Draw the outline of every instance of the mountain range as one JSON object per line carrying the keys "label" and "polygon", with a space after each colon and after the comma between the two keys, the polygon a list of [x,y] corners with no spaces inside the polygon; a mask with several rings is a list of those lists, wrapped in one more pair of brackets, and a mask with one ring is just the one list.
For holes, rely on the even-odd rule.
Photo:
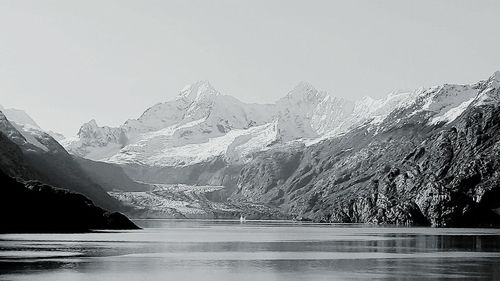
{"label": "mountain range", "polygon": [[[381,99],[367,97],[354,101],[335,97],[302,81],[282,98],[271,104],[250,104],[220,93],[204,80],[185,87],[175,99],[151,106],[139,118],[126,120],[120,127],[99,126],[94,119],[82,125],[76,137],[59,140],[62,147],[47,133],[43,134],[31,118],[17,117],[19,136],[9,128],[1,130],[19,145],[46,153],[68,151],[82,172],[92,181],[131,207],[158,208],[146,203],[155,192],[145,195],[153,185],[180,184],[184,186],[223,186],[222,201],[233,206],[254,204],[278,211],[286,216],[329,222],[361,222],[445,226],[497,225],[500,221],[499,178],[500,135],[498,131],[500,98],[500,72],[495,72],[491,77],[470,85],[443,85],[411,91],[396,91]],[[95,199],[109,197],[100,193]]]}
{"label": "mountain range", "polygon": [[123,215],[117,212],[127,210],[120,202],[112,197],[86,173],[70,154],[48,133],[42,130],[27,114],[19,110],[3,110],[8,114],[9,118],[0,111],[0,216],[2,220],[2,226],[0,232],[78,232],[96,229],[133,229],[138,228]]}
{"label": "mountain range", "polygon": [[397,106],[383,118],[372,120],[354,128],[346,133],[310,146],[304,149],[272,149],[263,153],[241,170],[232,199],[258,201],[277,206],[286,212],[319,221],[338,222],[365,222],[399,224],[445,226],[482,226],[499,225],[499,196],[500,134],[499,129],[500,71],[488,78],[473,85],[445,85],[417,91],[412,98]]}
{"label": "mountain range", "polygon": [[138,119],[129,119],[119,127],[98,126],[95,120],[90,121],[81,127],[76,138],[71,138],[61,141],[68,151],[81,157],[123,165],[136,165],[156,167],[172,167],[187,166],[208,161],[220,156],[230,163],[239,163],[249,161],[252,153],[264,150],[278,143],[286,143],[297,140],[306,140],[313,141],[323,137],[329,137],[341,134],[366,121],[385,117],[393,107],[408,101],[416,93],[393,93],[384,99],[376,100],[367,97],[355,102],[330,96],[328,93],[316,90],[313,86],[305,82],[301,82],[284,97],[273,104],[252,104],[244,103],[230,96],[220,94],[205,80],[184,88],[175,100],[157,104],[148,109]]}
{"label": "mountain range", "polygon": [[148,109],[138,119],[129,119],[119,127],[98,126],[95,120],[90,121],[81,127],[76,138],[65,139],[61,142],[69,152],[80,157],[121,165],[133,179],[146,182],[159,183],[222,184],[220,180],[213,178],[214,173],[223,176],[227,166],[241,166],[252,160],[255,154],[280,145],[309,145],[321,140],[339,135],[365,122],[382,119],[396,106],[408,101],[415,93],[394,93],[381,100],[375,100],[368,97],[355,102],[333,97],[325,92],[316,90],[310,83],[301,82],[284,97],[272,104],[252,104],[244,103],[230,96],[220,94],[205,80],[184,88],[175,100],[157,104]]}

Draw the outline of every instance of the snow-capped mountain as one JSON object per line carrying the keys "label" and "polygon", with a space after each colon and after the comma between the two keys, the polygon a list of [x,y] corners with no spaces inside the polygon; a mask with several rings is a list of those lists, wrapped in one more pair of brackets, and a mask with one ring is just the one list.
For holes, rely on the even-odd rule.
{"label": "snow-capped mountain", "polygon": [[20,125],[29,125],[34,128],[41,130],[41,128],[25,111],[17,109],[11,108],[5,108],[1,105],[0,104],[0,109],[6,117],[10,122],[14,122]]}
{"label": "snow-capped mountain", "polygon": [[[275,140],[276,130],[272,123],[274,116],[274,105],[246,104],[230,96],[223,95],[218,92],[207,82],[200,81],[183,89],[177,98],[172,101],[157,104],[147,110],[137,119],[127,120],[120,128],[101,127],[93,120],[83,125],[78,133],[78,138],[64,140],[63,145],[74,154],[95,160],[102,160],[118,163],[131,163],[158,166],[184,165],[209,159],[225,152],[238,151],[245,153],[252,151],[254,146],[260,149]],[[243,149],[235,148],[241,144],[249,144]],[[264,143],[255,140],[264,140]]]}
{"label": "snow-capped mountain", "polygon": [[[425,89],[419,89],[407,94],[405,98],[393,105],[391,110],[384,116],[388,120],[381,119],[371,124],[379,130],[388,124],[397,123],[401,126],[410,123],[418,123],[424,125],[441,125],[451,123],[461,115],[466,109],[482,105],[485,100],[493,99],[487,94],[497,88],[500,77],[500,72],[496,72],[486,80],[470,85],[460,85],[446,84]],[[381,124],[383,120],[387,124]]]}
{"label": "snow-capped mountain", "polygon": [[281,136],[283,141],[286,141],[303,138],[315,138],[331,130],[339,127],[342,123],[352,112],[353,106],[353,102],[343,99],[330,96],[328,93],[316,90],[310,83],[302,82],[295,87],[284,97],[277,101],[277,117]]}
{"label": "snow-capped mountain", "polygon": [[365,98],[355,104],[356,112],[361,112],[360,119],[366,120],[342,134],[309,143],[307,147],[292,148],[276,146],[257,155],[240,170],[230,202],[252,202],[277,206],[285,213],[315,221],[356,223],[363,222],[391,224],[450,226],[494,226],[500,223],[499,208],[500,148],[500,71],[487,79],[471,85],[445,85],[408,92],[396,92],[381,100]]}
{"label": "snow-capped mountain", "polygon": [[[17,109],[11,108],[5,108],[0,105],[0,113],[4,121],[8,120],[11,125],[16,131],[22,135],[23,140],[38,148],[42,149],[44,151],[50,151],[49,147],[53,147],[51,142],[51,138],[58,140],[66,138],[61,134],[50,131],[47,131],[41,128],[25,111]],[[8,134],[18,134],[9,129],[9,130],[5,132],[11,132]]]}
{"label": "snow-capped mountain", "polygon": [[[233,97],[221,94],[205,81],[200,81],[184,88],[174,100],[157,104],[146,110],[139,118],[127,120],[122,126],[115,128],[104,126],[98,126],[94,119],[80,127],[77,138],[63,140],[62,143],[69,152],[88,159],[109,162],[124,166],[165,168],[170,167],[177,168],[203,164],[219,159],[228,164],[240,165],[250,161],[255,154],[269,149],[276,145],[284,146],[301,144],[309,146],[330,138],[339,136],[361,126],[368,126],[371,132],[378,132],[390,120],[403,123],[411,119],[420,118],[421,122],[433,125],[450,122],[473,103],[480,91],[480,83],[472,85],[446,85],[412,91],[396,91],[381,99],[367,97],[354,101],[338,98],[316,89],[308,82],[301,82],[286,95],[273,104],[250,104],[242,102]],[[494,84],[499,75],[497,72],[489,81]],[[488,97],[483,93],[483,100],[487,103]]]}
{"label": "snow-capped mountain", "polygon": [[[219,136],[233,129],[244,129],[253,126],[268,123],[272,117],[272,111],[269,110],[269,106],[257,104],[246,104],[230,96],[221,94],[213,88],[211,84],[205,81],[200,81],[184,88],[180,93],[177,98],[172,101],[160,103],[148,109],[137,119],[129,119],[122,127],[132,139],[137,135],[142,133],[156,131],[169,127],[176,126],[192,127],[193,122],[197,123],[197,130],[205,136]],[[184,135],[193,135],[189,132]]]}
{"label": "snow-capped mountain", "polygon": [[121,128],[114,128],[106,126],[100,127],[97,124],[96,120],[92,120],[84,124],[83,124],[78,133],[78,137],[64,139],[60,142],[66,149],[69,152],[78,156],[84,156],[89,159],[104,159],[115,154],[126,145],[127,141],[125,134]]}
{"label": "snow-capped mountain", "polygon": [[252,104],[244,103],[231,96],[223,95],[216,90],[207,81],[200,81],[184,88],[174,100],[157,104],[148,109],[138,119],[129,119],[119,128],[99,127],[94,119],[80,127],[77,138],[62,140],[63,145],[73,154],[94,160],[106,161],[121,164],[135,164],[159,167],[184,166],[211,160],[217,157],[223,157],[226,161],[238,163],[245,162],[253,153],[264,150],[274,144],[303,139],[313,139],[323,136],[331,136],[339,134],[377,114],[385,113],[382,109],[398,98],[392,96],[380,101],[371,100],[371,104],[356,102],[334,97],[323,91],[319,91],[307,82],[301,82],[286,95],[274,104]]}

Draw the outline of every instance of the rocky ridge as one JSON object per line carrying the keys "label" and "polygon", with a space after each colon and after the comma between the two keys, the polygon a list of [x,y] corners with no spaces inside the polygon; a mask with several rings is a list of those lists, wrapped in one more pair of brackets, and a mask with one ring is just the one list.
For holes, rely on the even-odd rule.
{"label": "rocky ridge", "polygon": [[297,217],[307,217],[316,221],[335,222],[365,222],[416,225],[451,226],[490,226],[499,224],[499,176],[500,120],[499,87],[500,73],[498,72],[486,80],[472,85],[446,85],[425,90],[419,90],[414,99],[394,109],[383,121],[367,123],[341,136],[324,141],[303,150],[290,151],[277,149],[266,151],[242,169],[232,200],[238,201],[265,202]]}

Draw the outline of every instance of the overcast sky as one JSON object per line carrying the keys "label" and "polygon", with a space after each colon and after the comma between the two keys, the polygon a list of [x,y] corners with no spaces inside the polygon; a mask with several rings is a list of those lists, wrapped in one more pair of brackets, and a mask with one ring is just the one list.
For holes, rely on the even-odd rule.
{"label": "overcast sky", "polygon": [[93,118],[101,125],[117,126],[130,118],[136,118],[151,105],[174,98],[183,87],[198,80],[209,80],[219,91],[249,102],[272,102],[283,96],[300,81],[305,80],[333,95],[354,99],[367,95],[378,98],[395,89],[409,89],[446,83],[470,83],[486,78],[500,68],[500,1],[298,1],[207,1],[172,1],[118,0],[46,1],[0,0],[0,105],[26,110],[43,128],[56,130],[67,135],[75,135],[81,124]]}

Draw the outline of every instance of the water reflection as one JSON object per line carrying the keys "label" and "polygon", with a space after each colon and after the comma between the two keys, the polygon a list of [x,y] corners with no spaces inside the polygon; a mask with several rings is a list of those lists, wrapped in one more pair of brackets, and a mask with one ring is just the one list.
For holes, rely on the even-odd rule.
{"label": "water reflection", "polygon": [[239,222],[217,221],[192,221],[147,220],[138,222],[145,230],[121,232],[105,232],[85,234],[32,234],[0,235],[0,280],[232,280],[333,280],[372,279],[387,280],[403,278],[417,280],[481,279],[490,280],[500,278],[500,231],[495,229],[380,228],[358,225],[325,225],[276,222],[248,222],[242,226]]}

